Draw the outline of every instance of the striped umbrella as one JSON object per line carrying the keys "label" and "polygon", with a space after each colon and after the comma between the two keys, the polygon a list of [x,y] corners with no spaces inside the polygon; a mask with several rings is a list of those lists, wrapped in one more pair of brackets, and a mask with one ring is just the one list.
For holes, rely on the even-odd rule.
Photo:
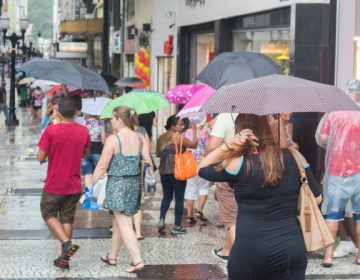
{"label": "striped umbrella", "polygon": [[360,110],[359,106],[343,91],[336,86],[328,85],[290,76],[280,75],[270,75],[240,83],[221,87],[205,102],[201,109],[202,110],[209,113],[222,113],[227,112],[244,113],[260,115],[267,115],[286,112],[326,112],[342,110]]}

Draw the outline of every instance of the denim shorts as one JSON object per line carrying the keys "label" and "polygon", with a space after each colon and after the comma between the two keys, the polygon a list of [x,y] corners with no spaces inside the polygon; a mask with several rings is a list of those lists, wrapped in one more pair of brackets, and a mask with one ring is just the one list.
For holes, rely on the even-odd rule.
{"label": "denim shorts", "polygon": [[336,176],[325,176],[324,193],[324,200],[322,206],[322,211],[324,215],[326,220],[331,221],[340,221],[344,220],[347,203],[351,201],[353,212],[354,219],[356,222],[360,222],[360,172],[359,172],[351,176],[346,177]]}
{"label": "denim shorts", "polygon": [[82,175],[88,175],[93,174],[94,171],[96,166],[98,163],[101,155],[99,154],[90,154],[86,159],[82,159],[81,165],[82,167]]}

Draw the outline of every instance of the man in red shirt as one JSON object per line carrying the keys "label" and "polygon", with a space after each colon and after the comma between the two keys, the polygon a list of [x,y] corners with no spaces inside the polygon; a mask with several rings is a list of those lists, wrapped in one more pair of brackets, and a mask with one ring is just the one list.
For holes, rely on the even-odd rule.
{"label": "man in red shirt", "polygon": [[89,153],[90,141],[89,133],[87,128],[74,122],[74,115],[76,111],[76,106],[75,101],[72,97],[66,96],[62,96],[59,101],[58,109],[61,119],[59,124],[50,126],[45,129],[38,144],[39,150],[37,155],[37,159],[42,162],[48,156],[48,164],[47,177],[41,199],[41,213],[43,218],[54,235],[62,244],[62,248],[61,255],[54,261],[54,265],[63,268],[69,268],[69,259],[80,247],[71,241],[76,205],[81,195],[82,190],[80,173],[81,159],[88,157]]}

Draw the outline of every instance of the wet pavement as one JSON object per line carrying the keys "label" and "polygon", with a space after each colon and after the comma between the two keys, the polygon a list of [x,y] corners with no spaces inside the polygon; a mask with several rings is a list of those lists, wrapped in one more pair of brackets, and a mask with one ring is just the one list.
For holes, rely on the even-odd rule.
{"label": "wet pavement", "polygon": [[[81,248],[75,257],[71,261],[71,270],[63,271],[52,266],[52,261],[59,252],[59,244],[51,235],[41,217],[39,207],[42,185],[41,179],[45,177],[46,165],[42,165],[35,159],[36,145],[40,136],[40,125],[27,120],[26,113],[23,109],[18,109],[16,113],[21,123],[17,128],[5,128],[3,115],[0,116],[0,279],[101,279],[106,280],[119,279],[173,279],[177,280],[204,279],[226,279],[226,263],[213,257],[210,251],[214,248],[219,248],[222,244],[223,230],[217,227],[218,222],[217,209],[212,190],[204,212],[211,222],[204,224],[198,223],[191,227],[186,235],[176,236],[168,234],[158,236],[157,225],[161,200],[161,190],[159,185],[156,196],[147,201],[145,207],[144,221],[142,231],[145,238],[140,244],[146,265],[144,270],[135,275],[126,274],[124,270],[131,260],[125,248],[121,250],[116,267],[111,267],[100,261],[99,256],[110,248],[110,235],[107,228],[111,223],[111,216],[105,211],[90,212],[78,208],[75,223],[74,238]],[[355,255],[337,260],[332,268],[325,269],[320,266],[321,259],[316,256],[310,256],[306,279],[360,279],[360,266],[354,265]],[[166,219],[168,230],[174,218],[172,207]]]}

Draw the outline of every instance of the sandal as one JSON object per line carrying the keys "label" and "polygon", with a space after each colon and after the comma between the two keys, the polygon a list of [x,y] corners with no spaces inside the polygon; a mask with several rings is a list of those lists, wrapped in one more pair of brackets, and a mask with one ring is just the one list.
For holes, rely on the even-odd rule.
{"label": "sandal", "polygon": [[188,224],[195,224],[197,222],[195,218],[193,217],[188,217],[186,221]]}
{"label": "sandal", "polygon": [[322,266],[325,268],[329,268],[332,267],[333,264],[331,260],[331,262],[325,262],[325,258],[322,262]]}
{"label": "sandal", "polygon": [[110,253],[107,253],[105,257],[101,256],[100,259],[104,262],[111,266],[116,266],[117,264],[117,259],[110,259],[109,256]]}
{"label": "sandal", "polygon": [[[137,264],[131,263],[129,269],[128,267],[125,271],[128,273],[138,273],[136,272],[140,271],[144,269],[144,262],[142,261],[138,262]],[[141,265],[142,263],[142,266],[139,267],[139,265]]]}
{"label": "sandal", "polygon": [[69,264],[69,259],[63,258],[61,256],[59,257],[58,258],[54,260],[54,266],[56,266],[62,269],[70,269]]}
{"label": "sandal", "polygon": [[205,222],[209,221],[208,220],[204,215],[202,211],[197,210],[196,217],[200,219],[201,221]]}

